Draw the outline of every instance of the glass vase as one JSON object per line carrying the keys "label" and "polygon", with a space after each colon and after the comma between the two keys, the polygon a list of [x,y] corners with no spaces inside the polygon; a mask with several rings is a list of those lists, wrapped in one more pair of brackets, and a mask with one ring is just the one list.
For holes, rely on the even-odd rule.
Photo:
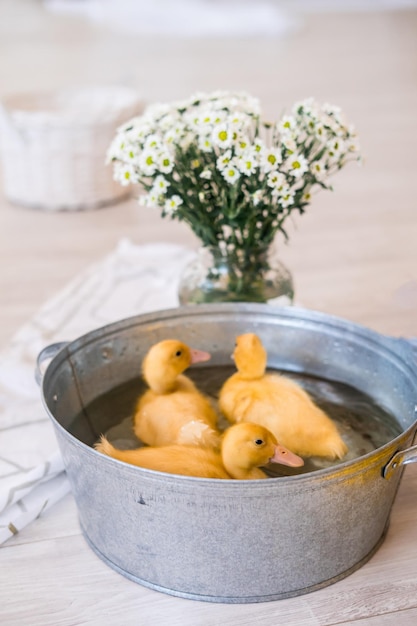
{"label": "glass vase", "polygon": [[180,278],[178,296],[181,305],[220,302],[255,302],[288,305],[293,303],[294,295],[294,289],[292,277],[289,271],[279,259],[274,244],[265,249],[239,249],[227,250],[219,248],[210,248],[204,247],[199,250],[197,257],[186,266]]}

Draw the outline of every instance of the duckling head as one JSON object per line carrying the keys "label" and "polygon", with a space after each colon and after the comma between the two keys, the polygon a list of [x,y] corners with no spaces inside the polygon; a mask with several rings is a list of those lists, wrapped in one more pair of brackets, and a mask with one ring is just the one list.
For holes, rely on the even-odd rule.
{"label": "duckling head", "polygon": [[274,435],[267,429],[257,424],[247,422],[233,425],[224,432],[221,450],[223,464],[227,472],[234,478],[262,478],[266,475],[261,471],[256,469],[272,462],[294,467],[300,467],[304,465],[303,459],[278,443]]}
{"label": "duckling head", "polygon": [[249,380],[253,379],[260,378],[264,375],[267,363],[267,353],[259,337],[253,333],[246,333],[237,337],[234,351],[232,357],[240,374],[241,378]]}
{"label": "duckling head", "polygon": [[212,357],[208,352],[192,349],[181,341],[173,339],[166,339],[152,346],[145,357],[142,364],[142,372],[145,380],[153,391],[159,394],[168,393],[174,390],[176,381],[179,375],[187,369],[191,364],[208,360]]}

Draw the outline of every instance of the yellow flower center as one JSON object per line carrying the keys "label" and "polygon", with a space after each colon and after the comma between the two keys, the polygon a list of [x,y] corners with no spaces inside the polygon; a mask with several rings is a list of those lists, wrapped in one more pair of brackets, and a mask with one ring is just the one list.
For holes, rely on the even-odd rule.
{"label": "yellow flower center", "polygon": [[228,135],[227,131],[224,131],[224,130],[220,132],[218,136],[221,141],[226,141],[228,137]]}

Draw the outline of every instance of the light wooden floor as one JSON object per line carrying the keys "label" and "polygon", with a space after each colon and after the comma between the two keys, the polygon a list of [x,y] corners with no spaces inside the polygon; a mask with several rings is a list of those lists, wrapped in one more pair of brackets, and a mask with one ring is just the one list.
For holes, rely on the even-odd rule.
{"label": "light wooden floor", "polygon": [[[316,15],[307,17],[299,30],[287,39],[193,40],[159,39],[109,32],[72,17],[64,18],[44,13],[39,2],[3,0],[0,7],[0,97],[15,91],[114,81],[136,87],[148,101],[185,97],[197,89],[240,88],[260,97],[267,115],[276,117],[296,99],[311,96],[340,105],[359,130],[365,158],[361,169],[352,164],[334,178],[335,191],[318,194],[305,216],[293,219],[290,244],[282,247],[282,258],[294,273],[298,304],[344,317],[389,335],[417,337],[417,210],[416,177],[417,116],[417,12]],[[0,623],[8,626],[143,625],[260,625],[324,626],[354,624],[361,626],[411,626],[417,623],[417,465],[411,465],[405,471],[386,541],[370,562],[342,582],[303,597],[258,605],[213,605],[174,598],[142,588],[110,570],[90,551],[80,534],[74,502],[69,496],[0,550]],[[138,207],[134,201],[87,213],[48,214],[13,206],[0,196],[0,349],[37,308],[85,267],[111,250],[123,235],[138,243],[161,240],[197,244],[185,226],[161,220],[157,214]]]}

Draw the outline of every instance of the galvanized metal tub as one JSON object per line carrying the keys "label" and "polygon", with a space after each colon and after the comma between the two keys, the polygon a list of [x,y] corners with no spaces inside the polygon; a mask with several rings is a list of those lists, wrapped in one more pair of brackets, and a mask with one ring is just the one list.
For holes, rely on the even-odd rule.
{"label": "galvanized metal tub", "polygon": [[[252,304],[222,304],[180,308],[134,317],[103,327],[61,347],[48,366],[42,381],[42,398],[53,423],[77,506],[81,528],[91,548],[112,568],[142,585],[177,596],[215,602],[238,603],[269,601],[304,594],[342,579],[367,561],[383,541],[404,465],[417,459],[417,446],[411,447],[416,433],[417,367],[411,342],[386,337],[342,319],[303,309]],[[342,381],[370,395],[380,405],[397,418],[402,433],[373,452],[331,468],[300,475],[253,481],[212,480],[169,475],[128,465],[97,453],[91,446],[107,425],[92,422],[86,408],[96,397],[138,375],[142,358],[153,343],[172,336],[212,353],[212,365],[229,364],[235,336],[248,331],[259,333],[269,354],[268,366],[292,372],[303,372],[324,378]],[[74,417],[83,422],[82,441],[74,432]],[[40,362],[55,349],[51,348],[40,354]]]}

